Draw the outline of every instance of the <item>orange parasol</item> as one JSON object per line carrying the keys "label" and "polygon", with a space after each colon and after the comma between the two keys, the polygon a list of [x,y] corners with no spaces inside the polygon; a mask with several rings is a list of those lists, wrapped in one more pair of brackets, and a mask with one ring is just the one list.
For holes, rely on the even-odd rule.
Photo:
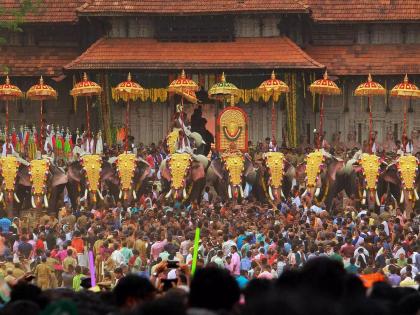
{"label": "orange parasol", "polygon": [[215,84],[209,89],[208,94],[210,99],[218,100],[221,101],[225,102],[226,98],[231,100],[231,105],[233,105],[233,102],[238,100],[239,98],[239,89],[233,84],[229,82],[226,82],[226,78],[224,73],[223,71],[221,78],[220,82],[219,82]]}
{"label": "orange parasol", "polygon": [[9,138],[8,134],[9,126],[9,108],[8,104],[10,100],[15,100],[23,97],[23,92],[16,86],[11,84],[8,76],[6,76],[5,84],[1,85],[0,86],[0,100],[4,100],[6,103],[6,120],[5,127],[6,149],[6,153],[7,151],[8,144]]}
{"label": "orange parasol", "polygon": [[372,77],[370,73],[368,76],[368,81],[361,84],[356,88],[355,93],[354,91],[355,96],[367,96],[368,98],[369,120],[369,153],[372,153],[373,129],[373,121],[372,116],[371,101],[370,103],[371,96],[380,95],[385,95],[386,93],[386,89],[380,84],[376,82],[372,81]]}
{"label": "orange parasol", "polygon": [[89,143],[89,147],[90,145],[90,121],[89,106],[89,102],[88,97],[91,96],[95,96],[99,95],[102,91],[102,88],[96,83],[92,81],[89,81],[86,73],[84,73],[83,78],[83,80],[75,84],[74,88],[70,91],[70,95],[74,97],[73,98],[77,99],[77,97],[82,97],[84,96],[86,100],[86,111],[87,131],[87,135]]}
{"label": "orange parasol", "polygon": [[178,78],[171,82],[168,88],[168,91],[171,92],[175,93],[181,96],[181,112],[183,109],[183,101],[185,96],[184,92],[185,93],[189,91],[197,91],[199,90],[199,86],[196,82],[192,80],[187,78],[184,70],[182,70],[181,74]]}
{"label": "orange parasol", "polygon": [[332,80],[328,79],[327,71],[325,71],[323,78],[315,81],[310,85],[309,90],[314,94],[321,94],[320,115],[320,124],[318,137],[318,141],[317,145],[318,149],[322,146],[321,142],[321,138],[323,135],[323,127],[324,105],[324,95],[337,95],[341,94],[341,90]]}
{"label": "orange parasol", "polygon": [[420,91],[416,85],[408,81],[407,73],[404,78],[404,81],[398,84],[391,90],[390,95],[394,97],[399,97],[404,99],[404,113],[403,134],[402,141],[404,153],[406,149],[407,139],[407,101],[411,98],[420,98]]}
{"label": "orange parasol", "polygon": [[185,90],[181,95],[187,100],[191,103],[193,104],[197,104],[198,102],[198,100],[195,91],[191,90]]}
{"label": "orange parasol", "polygon": [[116,102],[121,99],[127,102],[125,122],[126,135],[125,140],[125,151],[129,150],[128,149],[129,122],[130,100],[134,101],[141,97],[144,92],[143,87],[139,84],[133,81],[132,82],[131,73],[128,73],[127,81],[121,82],[114,89],[113,98]]}
{"label": "orange parasol", "polygon": [[46,100],[57,99],[57,92],[50,85],[44,84],[43,77],[41,76],[38,84],[34,85],[27,91],[26,96],[31,100],[40,100],[40,133],[39,140],[40,150],[43,151],[43,138],[44,134],[43,121],[43,102]]}
{"label": "orange parasol", "polygon": [[287,93],[289,92],[289,88],[287,84],[280,80],[276,78],[274,70],[273,71],[270,79],[263,82],[261,84],[258,89],[263,93],[268,93],[271,95],[272,103],[272,137],[275,142],[276,126],[276,115],[274,103],[274,97],[282,93]]}

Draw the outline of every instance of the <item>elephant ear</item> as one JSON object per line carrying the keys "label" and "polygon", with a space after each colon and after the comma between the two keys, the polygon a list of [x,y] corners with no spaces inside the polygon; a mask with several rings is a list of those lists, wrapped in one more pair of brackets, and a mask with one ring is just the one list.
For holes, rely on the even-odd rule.
{"label": "elephant ear", "polygon": [[170,171],[167,165],[167,160],[163,160],[160,169],[161,175],[165,180],[170,181],[171,181],[171,176]]}
{"label": "elephant ear", "polygon": [[336,178],[337,172],[341,171],[344,167],[345,163],[344,164],[344,160],[340,159],[334,159],[329,166],[328,171],[330,179],[335,180]]}
{"label": "elephant ear", "polygon": [[389,183],[400,186],[401,185],[401,181],[399,177],[398,172],[397,165],[394,163],[390,164],[389,164],[386,169],[383,173],[383,180]]}
{"label": "elephant ear", "polygon": [[249,155],[250,154],[245,154],[244,169],[244,177],[247,177],[250,173],[255,172],[255,169],[251,159]]}
{"label": "elephant ear", "polygon": [[205,171],[204,166],[199,162],[195,161],[192,163],[191,170],[191,178],[194,182],[205,177]]}
{"label": "elephant ear", "polygon": [[220,159],[216,159],[211,162],[211,167],[215,174],[219,179],[223,179],[223,175],[222,174],[223,170],[223,166]]}

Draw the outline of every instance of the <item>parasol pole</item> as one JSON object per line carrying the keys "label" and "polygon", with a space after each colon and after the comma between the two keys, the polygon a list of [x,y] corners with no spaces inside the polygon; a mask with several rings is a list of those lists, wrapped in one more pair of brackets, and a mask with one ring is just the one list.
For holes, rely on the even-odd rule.
{"label": "parasol pole", "polygon": [[125,153],[127,153],[128,149],[128,145],[129,127],[129,120],[130,104],[130,100],[128,97],[127,101],[126,116],[125,121],[126,125],[126,129],[125,146]]}
{"label": "parasol pole", "polygon": [[6,145],[6,156],[7,156],[9,141],[9,108],[9,102],[7,98],[6,100],[6,122],[5,127]]}
{"label": "parasol pole", "polygon": [[368,140],[369,146],[369,151],[368,149],[369,154],[372,154],[372,150],[373,142],[372,144],[373,130],[373,121],[372,114],[371,103],[370,96],[369,94],[367,99],[368,101],[369,119],[369,142]]}
{"label": "parasol pole", "polygon": [[321,149],[322,145],[322,143],[321,139],[323,135],[323,127],[324,109],[324,94],[321,94],[320,114],[320,124],[319,128],[318,141],[317,145],[318,149]]}
{"label": "parasol pole", "polygon": [[274,99],[274,92],[273,90],[272,97],[272,109],[271,107],[272,115],[272,139],[273,143],[275,142],[276,138],[275,136],[277,132],[276,120],[276,115]]}
{"label": "parasol pole", "polygon": [[40,139],[39,137],[40,149],[42,155],[43,147],[43,115],[43,101],[41,97],[40,102]]}
{"label": "parasol pole", "polygon": [[87,136],[88,146],[87,146],[89,153],[91,153],[90,150],[91,150],[90,135],[90,121],[89,104],[88,98],[86,95],[85,99],[86,103],[86,120],[87,132]]}
{"label": "parasol pole", "polygon": [[403,148],[403,152],[406,153],[407,137],[407,101],[408,101],[406,97],[404,100],[404,110],[403,127],[402,142]]}

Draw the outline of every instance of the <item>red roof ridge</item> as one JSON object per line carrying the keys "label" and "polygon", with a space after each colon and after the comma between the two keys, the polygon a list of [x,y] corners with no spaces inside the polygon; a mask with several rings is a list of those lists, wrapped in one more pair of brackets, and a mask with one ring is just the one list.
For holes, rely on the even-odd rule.
{"label": "red roof ridge", "polygon": [[299,48],[297,50],[303,57],[316,66],[320,68],[325,68],[326,66],[318,62],[308,55],[304,50],[288,37],[286,36],[280,36],[283,37],[287,41],[289,45]]}
{"label": "red roof ridge", "polygon": [[85,55],[90,53],[91,50],[95,49],[96,45],[97,46],[103,41],[109,37],[105,36],[101,38],[100,38],[95,42],[85,51],[79,56],[71,62],[68,64],[64,65],[64,67],[62,68],[67,69],[71,67],[71,66],[81,60]]}

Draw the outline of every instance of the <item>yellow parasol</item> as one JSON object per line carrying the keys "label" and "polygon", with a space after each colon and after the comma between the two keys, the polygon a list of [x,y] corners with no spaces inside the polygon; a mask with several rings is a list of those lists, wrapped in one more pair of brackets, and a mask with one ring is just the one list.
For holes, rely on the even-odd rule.
{"label": "yellow parasol", "polygon": [[[180,114],[181,118],[182,121],[183,119],[183,103],[184,99],[189,92],[189,91],[193,91],[194,92],[199,90],[199,86],[196,82],[192,80],[187,78],[184,70],[182,70],[181,74],[178,78],[171,82],[169,86],[168,87],[168,91],[174,93],[175,93],[181,96],[181,105],[177,106],[177,110]],[[191,99],[188,97],[187,95],[187,99]]]}
{"label": "yellow parasol", "polygon": [[367,96],[368,100],[369,118],[369,153],[371,154],[372,153],[373,129],[373,124],[371,104],[370,99],[371,101],[371,96],[380,95],[385,95],[386,93],[386,89],[380,84],[376,82],[372,81],[372,77],[370,73],[368,76],[368,81],[361,84],[356,88],[355,93],[354,91],[355,96]]}
{"label": "yellow parasol", "polygon": [[47,100],[56,99],[57,97],[57,92],[50,85],[44,84],[43,77],[41,76],[38,84],[32,86],[26,93],[27,98],[31,100],[36,100],[40,101],[40,131],[39,140],[40,150],[42,153],[43,147],[44,126],[43,123],[43,102]]}
{"label": "yellow parasol", "polygon": [[96,96],[100,94],[102,92],[102,88],[96,83],[92,81],[89,81],[86,73],[84,73],[83,78],[83,80],[75,84],[74,88],[70,91],[70,95],[74,97],[73,98],[77,99],[77,97],[85,97],[86,101],[86,113],[87,131],[87,135],[89,143],[90,143],[90,135],[91,137],[90,125],[89,102],[88,97],[92,96]]}
{"label": "yellow parasol", "polygon": [[139,84],[133,81],[132,82],[131,73],[128,73],[127,81],[122,82],[117,85],[114,89],[113,98],[116,101],[123,99],[126,103],[127,102],[125,122],[126,135],[125,140],[125,151],[129,150],[128,149],[129,122],[130,100],[134,101],[140,98],[144,92],[143,87]]}
{"label": "yellow parasol", "polygon": [[212,99],[222,101],[225,103],[225,100],[229,99],[231,100],[231,104],[232,106],[235,102],[239,100],[239,96],[240,92],[238,88],[233,84],[229,82],[226,82],[226,78],[224,73],[223,71],[220,81],[212,86],[209,90],[208,93],[210,99]]}
{"label": "yellow parasol", "polygon": [[5,84],[0,85],[0,100],[4,100],[6,103],[6,117],[5,130],[6,152],[7,152],[8,143],[9,139],[8,133],[9,127],[9,101],[14,100],[16,100],[23,97],[23,92],[16,86],[11,84],[8,76],[6,76]]}
{"label": "yellow parasol", "polygon": [[337,95],[341,94],[341,90],[332,80],[328,79],[327,71],[325,71],[323,78],[315,81],[310,85],[309,90],[314,94],[321,94],[320,115],[320,123],[317,144],[318,150],[322,146],[321,142],[321,138],[323,135],[323,127],[324,105],[324,95]]}
{"label": "yellow parasol", "polygon": [[407,141],[407,101],[411,98],[420,98],[420,91],[415,84],[409,82],[407,73],[404,78],[404,81],[398,84],[391,90],[390,95],[394,97],[399,97],[404,99],[404,113],[403,134],[402,139],[403,149],[405,153]]}
{"label": "yellow parasol", "polygon": [[282,93],[287,93],[289,92],[289,88],[287,84],[280,80],[276,78],[274,70],[273,71],[271,75],[271,78],[261,83],[261,84],[258,89],[263,93],[268,93],[271,95],[272,103],[272,123],[271,121],[272,127],[272,136],[274,142],[275,140],[275,136],[277,132],[276,129],[276,113],[274,103],[274,99],[276,95],[280,95]]}

